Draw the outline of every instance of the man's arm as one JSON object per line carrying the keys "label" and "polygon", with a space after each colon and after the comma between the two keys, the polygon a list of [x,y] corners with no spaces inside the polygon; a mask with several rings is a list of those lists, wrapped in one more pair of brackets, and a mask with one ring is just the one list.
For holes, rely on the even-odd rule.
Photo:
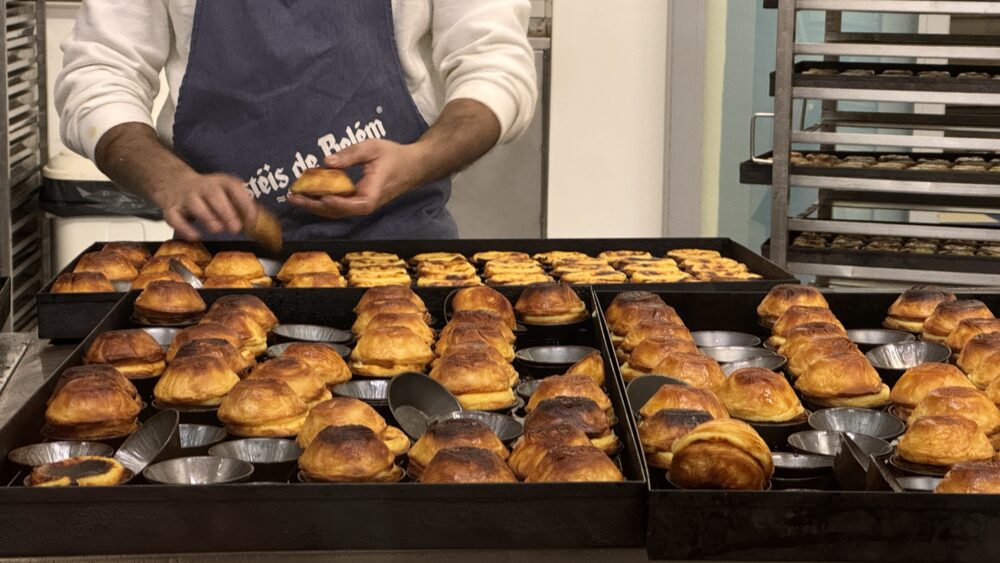
{"label": "man's arm", "polygon": [[122,188],[147,197],[163,210],[165,219],[182,238],[195,239],[199,237],[198,224],[210,233],[218,233],[224,230],[234,234],[240,232],[244,219],[252,220],[256,212],[256,206],[241,180],[228,174],[198,174],[160,141],[154,129],[144,123],[124,123],[114,127],[102,136],[95,149],[95,160],[101,171]]}
{"label": "man's arm", "polygon": [[537,84],[532,51],[526,37],[530,4],[529,0],[432,0],[431,58],[444,81],[447,104],[428,131],[415,144],[404,146],[383,140],[364,141],[326,159],[325,166],[336,168],[363,165],[365,174],[353,196],[330,196],[317,200],[289,195],[289,201],[313,213],[333,218],[369,214],[410,189],[455,173],[478,159],[498,142],[507,142],[517,137],[530,123],[537,97]]}
{"label": "man's arm", "polygon": [[328,196],[316,199],[291,194],[287,197],[289,202],[315,214],[335,219],[349,216],[368,215],[410,189],[455,173],[478,159],[495,145],[500,135],[500,124],[493,112],[483,104],[474,100],[460,99],[449,103],[435,122],[416,143],[406,145],[384,140],[369,140],[351,146],[325,159],[324,164],[332,168],[345,168],[362,165],[364,174],[354,194],[347,196]]}

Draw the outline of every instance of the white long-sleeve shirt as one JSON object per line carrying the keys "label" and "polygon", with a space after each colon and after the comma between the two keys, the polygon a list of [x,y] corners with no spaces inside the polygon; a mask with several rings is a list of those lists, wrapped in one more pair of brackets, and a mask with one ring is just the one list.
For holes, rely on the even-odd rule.
{"label": "white long-sleeve shirt", "polygon": [[[159,71],[164,70],[170,93],[155,125],[160,137],[170,145],[178,94],[188,62],[196,0],[84,0],[71,35],[63,44],[64,67],[55,84],[55,103],[61,119],[61,135],[66,146],[93,160],[98,141],[112,126],[135,121],[153,126],[152,108],[160,87]],[[475,99],[488,107],[497,117],[501,126],[500,143],[516,138],[530,123],[537,95],[534,61],[526,33],[531,0],[392,0],[395,36],[405,81],[419,111],[428,123],[433,123],[446,103],[459,98]]]}

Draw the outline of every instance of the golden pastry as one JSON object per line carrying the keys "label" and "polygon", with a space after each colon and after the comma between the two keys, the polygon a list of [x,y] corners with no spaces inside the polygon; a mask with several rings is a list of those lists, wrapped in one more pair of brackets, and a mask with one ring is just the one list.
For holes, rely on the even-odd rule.
{"label": "golden pastry", "polygon": [[250,314],[261,328],[266,332],[270,332],[278,323],[278,319],[263,301],[258,297],[251,295],[241,294],[243,295],[231,295],[218,298],[212,305],[209,311],[211,315],[222,311],[238,311]]}
{"label": "golden pastry", "polygon": [[51,291],[54,293],[113,293],[116,291],[114,287],[104,274],[96,272],[83,272],[81,273],[68,273],[60,274],[53,283]]}
{"label": "golden pastry", "polygon": [[528,324],[543,325],[553,325],[566,324],[584,320],[589,316],[586,306],[573,289],[565,285],[554,284],[527,287],[521,294],[514,308],[522,321]]}
{"label": "golden pastry", "polygon": [[312,370],[309,363],[294,357],[284,356],[259,364],[246,379],[250,380],[259,379],[272,379],[282,381],[292,388],[306,404],[310,408],[331,398],[332,394],[326,387],[325,381]]}
{"label": "golden pastry", "polygon": [[454,484],[475,483],[516,483],[517,479],[505,462],[492,451],[472,447],[460,446],[440,450],[430,461],[422,473],[419,480],[423,483]]}
{"label": "golden pastry", "polygon": [[348,175],[341,170],[329,168],[315,167],[306,169],[289,188],[290,193],[307,197],[321,198],[327,196],[338,195],[348,195],[355,192],[355,185]]}
{"label": "golden pastry", "polygon": [[976,371],[982,364],[985,359],[1000,351],[1000,334],[994,333],[988,333],[975,336],[967,342],[957,360],[957,364],[965,373],[970,374]]}
{"label": "golden pastry", "polygon": [[154,395],[157,400],[168,405],[184,407],[207,407],[221,405],[227,394],[241,380],[221,359],[207,355],[182,358],[175,358],[154,387]]}
{"label": "golden pastry", "polygon": [[813,323],[826,323],[835,325],[843,329],[843,326],[833,313],[827,308],[819,307],[791,306],[776,320],[772,328],[773,336],[767,341],[776,347],[780,347],[784,342],[787,334],[798,326]]}
{"label": "golden pastry", "polygon": [[1000,437],[993,436],[1000,430],[1000,408],[990,401],[982,391],[968,387],[939,387],[928,392],[914,409],[910,419],[912,421],[926,416],[949,415],[962,416],[974,421],[987,436],[993,440],[1000,441]]}
{"label": "golden pastry", "polygon": [[431,370],[429,376],[441,384],[456,397],[464,410],[494,410],[512,406],[517,400],[512,387],[518,380],[518,374],[509,363],[492,359],[488,354],[473,352],[459,352],[442,357]]}
{"label": "golden pastry", "polygon": [[567,424],[553,424],[524,433],[513,446],[512,452],[508,461],[516,476],[521,479],[525,479],[551,449],[561,446],[593,446],[585,433],[577,427]]}
{"label": "golden pastry", "polygon": [[167,240],[162,243],[154,254],[154,258],[164,256],[184,256],[190,259],[199,265],[203,267],[209,263],[212,258],[211,254],[202,243],[182,240]]}
{"label": "golden pastry", "polygon": [[237,348],[225,340],[219,339],[198,339],[183,345],[177,350],[173,360],[190,357],[203,356],[210,356],[222,360],[227,367],[239,376],[247,374],[256,364],[256,359],[243,356]]}
{"label": "golden pastry", "polygon": [[952,466],[934,490],[935,493],[963,493],[996,494],[1000,493],[1000,465],[995,461],[988,462],[969,462],[956,464]]}
{"label": "golden pastry", "polygon": [[883,324],[886,328],[916,333],[922,333],[924,321],[933,314],[937,306],[941,303],[956,300],[956,296],[952,293],[929,286],[917,286],[903,292],[889,308],[888,315]]}
{"label": "golden pastry", "polygon": [[86,253],[81,256],[74,267],[73,273],[92,272],[102,273],[109,281],[132,281],[139,273],[129,259],[114,251],[99,251]]}
{"label": "golden pastry", "polygon": [[129,261],[137,270],[142,268],[143,265],[150,260],[151,254],[147,248],[141,243],[119,242],[109,242],[102,247],[100,251],[109,252],[115,252],[121,255]]}
{"label": "golden pastry", "polygon": [[185,283],[166,281],[158,281],[150,284],[140,293],[135,302],[135,314],[139,321],[149,324],[173,324],[197,321],[205,311],[206,306],[200,295],[189,285]]}
{"label": "golden pastry", "polygon": [[251,313],[243,311],[217,311],[209,313],[202,319],[201,323],[217,323],[233,330],[240,337],[240,350],[245,356],[255,357],[263,353],[267,348],[267,335],[264,329],[258,324]]}
{"label": "golden pastry", "polygon": [[883,406],[889,401],[889,388],[881,380],[877,372],[862,354],[850,352],[821,357],[796,379],[795,387],[814,404],[825,406],[850,406],[868,408]]}
{"label": "golden pastry", "polygon": [[183,278],[178,273],[171,271],[164,271],[166,272],[146,273],[140,273],[131,283],[130,290],[141,290],[146,288],[151,283],[157,281],[163,281],[184,282]]}
{"label": "golden pastry", "polygon": [[648,418],[663,410],[702,411],[717,419],[725,419],[730,417],[725,406],[715,393],[709,390],[687,386],[666,384],[660,387],[657,391],[640,409],[640,415],[644,418]]}
{"label": "golden pastry", "polygon": [[434,353],[426,342],[417,334],[405,327],[391,326],[367,331],[359,338],[350,358],[349,366],[354,374],[372,377],[390,377],[406,372],[423,372],[428,364],[434,359]]}
{"label": "golden pastry", "polygon": [[612,405],[610,399],[598,385],[588,377],[580,375],[549,376],[539,382],[538,387],[527,403],[525,410],[529,414],[543,401],[551,398],[562,397],[582,397],[592,400],[603,410],[612,413]]}
{"label": "golden pastry", "polygon": [[410,301],[399,299],[391,299],[379,301],[371,302],[363,309],[357,312],[357,316],[351,330],[357,335],[363,334],[370,320],[377,315],[389,313],[396,314],[412,314],[421,318],[426,323],[429,319],[429,314],[425,311],[421,311],[419,307]]}
{"label": "golden pastry", "polygon": [[179,262],[183,266],[195,276],[200,279],[204,277],[204,268],[189,257],[184,255],[167,255],[163,256],[156,256],[149,260],[141,270],[140,275],[162,274],[163,273],[172,272],[171,265],[171,261]]}
{"label": "golden pastry", "polygon": [[296,358],[308,364],[315,374],[321,378],[327,386],[331,386],[351,380],[351,372],[345,361],[338,352],[331,347],[320,343],[306,343],[296,342],[288,345],[283,352],[282,357]]}
{"label": "golden pastry", "polygon": [[371,429],[357,425],[326,427],[313,439],[300,457],[298,463],[302,472],[309,480],[324,482],[398,482],[404,477],[403,469],[395,465],[393,454]]}
{"label": "golden pastry", "polygon": [[497,331],[502,334],[504,339],[509,343],[515,343],[516,338],[513,332],[499,316],[490,311],[480,310],[478,311],[461,311],[455,312],[452,318],[438,337],[443,339],[450,338],[451,333],[461,328],[471,326],[471,327]]}
{"label": "golden pastry", "polygon": [[725,406],[731,417],[751,422],[781,423],[804,419],[806,412],[791,386],[783,375],[761,368],[747,368],[738,370],[730,374],[718,391],[718,396]]}
{"label": "golden pastry", "polygon": [[892,388],[890,395],[890,401],[896,406],[905,411],[912,410],[932,390],[943,387],[963,387],[974,388],[974,386],[960,370],[948,364],[938,363],[926,363],[911,368],[904,373]]}
{"label": "golden pastry", "polygon": [[166,353],[167,362],[173,361],[179,349],[186,344],[199,340],[212,339],[218,339],[223,340],[239,350],[244,357],[249,359],[253,357],[243,352],[242,341],[239,334],[227,326],[212,322],[204,322],[183,329],[177,332]]}
{"label": "golden pastry", "polygon": [[670,478],[677,486],[687,489],[715,489],[762,490],[768,487],[774,468],[771,453],[766,443],[749,425],[741,421],[729,419],[708,421],[698,426],[676,441],[673,446],[673,456],[670,468]]}
{"label": "golden pastry", "polygon": [[593,445],[606,453],[616,452],[620,445],[618,438],[612,430],[607,412],[592,400],[584,397],[556,397],[539,402],[532,411],[525,419],[524,424],[525,431],[540,429],[555,424],[569,424],[583,431],[590,439]]}
{"label": "golden pastry", "polygon": [[757,314],[764,326],[772,326],[791,306],[801,306],[820,307],[829,309],[829,305],[825,298],[819,290],[813,287],[804,285],[778,285],[771,289],[767,295],[757,307]]}
{"label": "golden pastry", "polygon": [[234,276],[217,276],[206,279],[203,283],[203,288],[216,289],[249,289],[255,287],[250,279]]}
{"label": "golden pastry", "polygon": [[933,314],[925,320],[923,327],[922,338],[927,341],[943,344],[951,333],[963,319],[991,319],[995,318],[993,314],[985,304],[977,300],[965,299],[961,300],[943,302],[936,307]]}
{"label": "golden pastry", "polygon": [[725,380],[725,375],[717,361],[711,358],[702,355],[682,353],[671,353],[666,355],[660,363],[653,369],[653,373],[666,375],[685,382],[692,386],[714,390],[719,389]]}
{"label": "golden pastry", "polygon": [[458,290],[450,301],[453,312],[470,311],[488,311],[498,316],[509,329],[513,330],[516,325],[516,321],[512,305],[508,299],[494,289],[487,287],[475,287]]}
{"label": "golden pastry", "polygon": [[605,382],[605,377],[604,360],[599,351],[593,351],[573,365],[566,371],[565,375],[583,375],[589,377],[597,384],[603,387]]}
{"label": "golden pastry", "polygon": [[471,325],[461,325],[440,336],[435,346],[435,351],[438,356],[444,356],[450,353],[451,348],[473,341],[483,341],[493,348],[508,362],[513,361],[515,355],[513,346],[504,336],[502,332],[495,328],[484,328]]}
{"label": "golden pastry", "polygon": [[643,342],[650,339],[673,339],[687,341],[694,345],[694,340],[686,326],[660,320],[642,322],[634,326],[623,339],[618,342],[617,351],[620,359],[626,358]]}
{"label": "golden pastry", "polygon": [[621,365],[622,376],[627,383],[636,378],[653,373],[654,370],[670,353],[701,354],[698,348],[692,341],[678,338],[666,337],[651,337],[641,341],[629,354],[625,363]]}
{"label": "golden pastry", "polygon": [[116,437],[133,432],[138,426],[137,421],[141,405],[132,392],[134,387],[129,390],[111,378],[99,376],[85,376],[67,380],[54,394],[49,403],[45,412],[45,426],[43,431],[46,436],[55,439],[84,440],[98,440]]}
{"label": "golden pastry", "polygon": [[304,251],[292,253],[289,257],[283,264],[276,277],[280,281],[287,284],[294,276],[302,274],[340,274],[340,267],[327,253],[320,251]]}
{"label": "golden pastry", "polygon": [[335,397],[317,405],[311,409],[296,439],[300,447],[306,448],[323,429],[332,426],[360,425],[369,428],[382,440],[395,457],[405,454],[410,445],[410,440],[400,429],[387,425],[383,417],[367,404],[357,399],[344,397]]}
{"label": "golden pastry", "polygon": [[407,455],[409,460],[408,471],[413,477],[418,477],[422,474],[423,470],[439,451],[447,448],[463,446],[479,448],[495,453],[500,459],[505,460],[509,457],[510,453],[493,431],[481,421],[473,419],[446,419],[429,423],[426,431],[410,449]]}
{"label": "golden pastry", "polygon": [[624,477],[613,461],[598,448],[591,446],[558,446],[549,450],[526,478],[526,482],[609,482],[624,481]]}
{"label": "golden pastry", "polygon": [[308,413],[309,408],[300,396],[286,382],[276,379],[248,379],[239,382],[232,388],[220,406],[218,412],[219,420],[225,424],[227,430],[231,435],[250,437],[284,437],[297,435],[301,429]]}
{"label": "golden pastry", "polygon": [[231,276],[246,279],[253,285],[257,287],[269,287],[273,282],[266,274],[263,266],[254,254],[248,252],[232,251],[218,252],[204,270],[207,279],[224,276]]}
{"label": "golden pastry", "polygon": [[989,460],[996,456],[994,448],[985,434],[973,420],[961,416],[944,415],[942,416],[912,417],[909,426],[898,442],[897,453],[902,459],[918,464],[948,466],[963,462]]}
{"label": "golden pastry", "polygon": [[142,378],[159,376],[165,368],[165,352],[152,336],[141,330],[115,330],[102,333],[96,337],[84,355],[83,360],[84,364],[108,364],[113,366],[123,375],[129,378]]}
{"label": "golden pastry", "polygon": [[312,274],[299,274],[292,276],[285,286],[291,288],[343,288],[348,286],[348,281],[339,274],[327,273],[314,273]]}
{"label": "golden pastry", "polygon": [[117,486],[128,479],[129,474],[120,462],[112,458],[97,456],[78,456],[52,463],[47,463],[33,468],[29,478],[29,486],[34,487]]}
{"label": "golden pastry", "polygon": [[651,466],[669,470],[673,457],[673,444],[711,416],[701,411],[671,410],[660,410],[651,416],[642,418],[638,425],[638,429],[640,440],[647,462]]}
{"label": "golden pastry", "polygon": [[964,347],[971,339],[979,334],[1000,333],[1000,319],[971,318],[960,321],[955,328],[948,336],[945,341],[945,345],[952,349],[955,354],[959,354]]}

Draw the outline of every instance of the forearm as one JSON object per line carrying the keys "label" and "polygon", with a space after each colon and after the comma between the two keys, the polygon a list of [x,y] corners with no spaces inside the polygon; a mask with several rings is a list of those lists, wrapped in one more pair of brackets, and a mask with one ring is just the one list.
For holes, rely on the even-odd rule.
{"label": "forearm", "polygon": [[171,186],[183,178],[194,174],[193,170],[160,141],[154,129],[142,123],[126,123],[115,126],[103,135],[96,147],[95,159],[100,170],[119,186],[129,191],[146,197],[159,204],[160,195],[170,190]]}
{"label": "forearm", "polygon": [[477,160],[492,148],[498,141],[500,134],[500,124],[491,110],[481,103],[470,99],[458,99],[447,104],[436,121],[412,147],[419,150],[421,164],[419,177],[414,179],[417,186],[456,173]]}

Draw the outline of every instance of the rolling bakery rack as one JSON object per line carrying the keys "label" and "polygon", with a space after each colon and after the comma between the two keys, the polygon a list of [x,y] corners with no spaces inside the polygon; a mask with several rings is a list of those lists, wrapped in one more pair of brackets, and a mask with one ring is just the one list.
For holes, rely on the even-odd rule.
{"label": "rolling bakery rack", "polygon": [[[922,221],[912,212],[1000,213],[1000,105],[1000,65],[1000,40],[997,36],[932,33],[857,33],[843,30],[843,12],[911,14],[925,16],[1000,16],[1000,1],[840,0],[765,0],[764,6],[778,9],[776,67],[773,75],[774,119],[773,151],[754,157],[741,165],[741,182],[772,185],[771,237],[764,250],[774,262],[794,273],[817,276],[817,280],[847,279],[991,286],[1000,285],[1000,258],[982,255],[962,256],[821,248],[801,248],[791,245],[798,233],[812,232],[869,237],[927,238],[942,241],[1000,242],[1000,231],[995,223],[944,224]],[[914,168],[823,166],[792,159],[793,145],[820,146],[820,151],[841,157],[872,157],[877,164],[901,154],[916,164],[923,158],[946,159],[977,157],[986,165],[980,169],[953,168],[952,164]],[[796,38],[796,19],[800,11],[825,11],[825,43],[803,42]],[[943,113],[914,113],[894,111],[856,111],[848,105],[858,101],[939,105],[945,108]],[[800,215],[789,217],[789,198],[792,188],[818,188],[818,202]],[[847,220],[838,211],[851,208],[901,211],[903,219],[895,221]],[[793,126],[796,101],[817,100],[822,102],[822,113],[818,124]],[[848,62],[856,57],[916,58],[919,64],[886,64],[875,62]],[[845,151],[856,146],[870,147],[871,152]],[[820,55],[824,61],[803,61]],[[885,147],[905,147],[882,153]],[[927,64],[943,60],[950,64]]]}

